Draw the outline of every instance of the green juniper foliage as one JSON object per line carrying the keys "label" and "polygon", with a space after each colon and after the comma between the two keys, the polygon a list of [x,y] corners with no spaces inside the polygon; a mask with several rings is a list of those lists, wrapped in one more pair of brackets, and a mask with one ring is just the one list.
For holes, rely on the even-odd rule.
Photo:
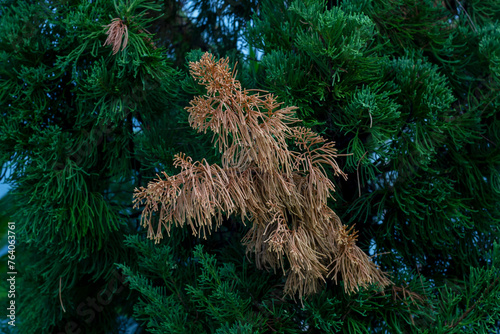
{"label": "green juniper foliage", "polygon": [[[148,13],[162,10],[162,4],[144,1],[116,3],[108,2],[91,3],[86,1],[66,3],[45,1],[35,2],[20,1],[15,4],[2,3],[1,74],[0,164],[11,170],[10,178],[13,188],[8,198],[14,205],[11,221],[16,221],[17,249],[17,321],[16,328],[22,333],[59,333],[73,327],[72,322],[84,333],[110,331],[117,328],[118,314],[127,312],[132,307],[120,301],[128,296],[129,292],[108,296],[93,311],[88,311],[87,298],[97,298],[117,272],[115,264],[129,257],[123,246],[124,235],[136,231],[136,218],[131,215],[130,191],[140,174],[144,177],[152,173],[152,166],[143,165],[136,159],[135,146],[141,143],[133,138],[138,126],[139,112],[148,116],[141,120],[143,127],[150,115],[174,108],[173,98],[177,93],[173,83],[177,73],[171,66],[160,48],[153,47],[148,34],[143,32],[154,20]],[[106,26],[115,17],[125,20],[129,26],[127,48],[113,56],[111,47],[103,46],[106,36]]]}
{"label": "green juniper foliage", "polygon": [[[16,327],[1,323],[3,333],[124,333],[127,326],[139,333],[495,333],[500,328],[500,120],[500,6],[497,0],[377,0],[215,1],[105,0],[23,1],[0,0],[0,181],[9,182],[13,189],[0,201],[0,222],[16,222]],[[330,206],[344,223],[359,231],[357,243],[395,283],[381,290],[373,286],[348,295],[341,282],[327,281],[319,292],[300,301],[283,295],[285,278],[281,272],[259,270],[240,242],[251,226],[235,218],[225,217],[221,227],[204,240],[176,227],[156,246],[139,224],[140,212],[132,207],[133,190],[155,179],[157,173],[178,174],[172,164],[175,154],[183,152],[197,160],[219,163],[222,156],[211,146],[212,136],[190,128],[185,108],[194,96],[206,93],[188,74],[188,62],[198,61],[206,50],[229,60],[244,88],[269,90],[286,106],[297,106],[297,116],[346,155],[337,159],[348,180],[329,175],[337,188]],[[5,292],[6,268],[0,274]],[[2,305],[10,301],[2,291]]]}

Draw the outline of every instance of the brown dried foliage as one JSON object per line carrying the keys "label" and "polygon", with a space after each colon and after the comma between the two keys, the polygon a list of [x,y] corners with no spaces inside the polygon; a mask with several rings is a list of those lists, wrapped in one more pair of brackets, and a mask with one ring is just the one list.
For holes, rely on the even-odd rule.
{"label": "brown dried foliage", "polygon": [[[196,96],[187,108],[190,125],[200,131],[211,130],[214,134],[214,141],[223,154],[221,165],[209,165],[206,161],[194,162],[183,154],[176,155],[175,165],[181,169],[178,175],[160,177],[145,188],[135,189],[135,207],[145,203],[141,220],[143,225],[148,228],[148,236],[158,242],[162,237],[163,227],[169,233],[172,225],[189,225],[195,235],[206,237],[206,232],[221,225],[223,215],[239,215],[242,221],[250,221],[253,225],[242,241],[247,247],[247,253],[255,253],[256,265],[260,268],[279,270],[288,275],[284,293],[301,298],[318,291],[329,275],[336,281],[342,276],[346,291],[351,292],[371,284],[387,285],[391,282],[356,244],[356,234],[341,223],[340,219],[327,205],[327,200],[335,190],[324,169],[327,165],[338,175],[346,177],[335,161],[337,152],[333,144],[307,128],[293,125],[300,121],[292,116],[296,107],[282,107],[271,94],[261,95],[242,88],[229,69],[228,59],[216,61],[212,55],[205,53],[200,61],[190,64],[191,75],[208,90],[206,96]],[[159,222],[155,232],[152,221],[153,213],[159,211]],[[286,144],[293,141],[300,150],[293,150]]]}
{"label": "brown dried foliage", "polygon": [[120,49],[121,46],[123,51],[127,45],[128,41],[128,29],[126,24],[119,18],[114,18],[111,23],[105,26],[108,29],[106,33],[108,36],[104,44],[104,46],[108,45],[112,45],[113,49],[113,55],[115,55]]}

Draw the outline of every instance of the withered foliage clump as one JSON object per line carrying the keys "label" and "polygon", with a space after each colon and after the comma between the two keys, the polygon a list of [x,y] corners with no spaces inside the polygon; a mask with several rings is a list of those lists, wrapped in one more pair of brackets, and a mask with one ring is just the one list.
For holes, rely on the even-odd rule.
{"label": "withered foliage clump", "polygon": [[[222,223],[223,215],[239,215],[242,221],[251,221],[252,227],[242,241],[250,252],[255,253],[256,264],[260,268],[279,270],[288,275],[285,287],[285,294],[304,296],[317,292],[328,277],[344,280],[346,291],[351,292],[371,284],[387,285],[391,282],[356,244],[356,233],[342,224],[338,216],[327,205],[327,200],[335,189],[324,168],[331,167],[336,175],[346,177],[335,161],[337,151],[333,144],[307,128],[293,125],[301,121],[293,117],[295,107],[282,108],[271,93],[263,95],[244,89],[229,68],[227,59],[216,62],[211,54],[205,53],[200,61],[190,64],[191,75],[207,89],[206,96],[196,96],[187,108],[190,125],[200,131],[211,130],[214,134],[214,140],[222,155],[221,165],[209,165],[205,160],[194,162],[182,153],[175,156],[175,165],[181,169],[178,175],[160,177],[145,188],[135,189],[135,207],[143,204],[142,225],[148,228],[148,236],[158,242],[162,237],[163,226],[169,234],[172,224],[181,226],[188,224],[195,235],[206,237],[206,232]],[[159,211],[159,224],[154,232],[152,220],[153,213]],[[298,149],[294,150],[288,145],[292,141]]]}
{"label": "withered foliage clump", "polygon": [[104,46],[108,45],[112,45],[113,49],[113,55],[115,55],[120,49],[121,46],[123,51],[127,45],[128,41],[128,28],[126,24],[119,18],[114,18],[111,23],[103,27],[108,29],[106,33],[108,36],[104,44]]}
{"label": "withered foliage clump", "polygon": [[[110,45],[113,47],[113,56],[119,51],[121,46],[122,51],[125,49],[128,43],[129,36],[128,35],[128,29],[127,25],[124,21],[119,18],[114,18],[110,24],[102,26],[107,29],[106,33],[108,36],[103,46]],[[143,40],[150,45],[153,49],[157,49],[156,45],[148,35],[151,35],[151,33],[145,29],[138,29],[138,33],[147,35],[143,37]]]}

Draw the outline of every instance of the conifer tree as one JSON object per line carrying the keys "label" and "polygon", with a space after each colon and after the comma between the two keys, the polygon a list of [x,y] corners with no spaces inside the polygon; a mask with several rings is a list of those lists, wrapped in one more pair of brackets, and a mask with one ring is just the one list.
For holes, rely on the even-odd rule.
{"label": "conifer tree", "polygon": [[[7,168],[12,191],[0,201],[0,213],[16,223],[16,327],[1,323],[3,333],[125,333],[180,333],[494,333],[500,328],[500,150],[499,89],[500,77],[500,7],[496,0],[356,0],[232,1],[194,0],[189,2],[149,0],[83,1],[0,1],[0,181],[5,181]],[[337,230],[331,236],[357,230],[355,248],[364,265],[386,273],[392,285],[381,276],[374,280],[325,275],[325,270],[314,280],[289,280],[307,272],[307,262],[316,257],[323,268],[333,262],[340,240],[316,239],[315,251],[296,259],[280,241],[261,234],[280,236],[300,226],[327,226]],[[213,63],[236,72],[225,72],[223,81],[246,88],[222,94],[198,84],[189,74],[190,67],[200,81],[212,79],[201,72],[205,51],[213,53]],[[207,179],[207,173],[220,177],[209,198],[188,193],[202,188],[196,177]],[[229,120],[235,107],[248,117],[237,122],[255,130],[272,124],[271,131],[244,131]],[[154,244],[140,220],[166,230],[168,234]],[[304,165],[315,153],[307,152],[305,136],[319,140],[313,148],[324,164]],[[233,104],[212,116],[206,111],[219,106],[222,96]],[[213,226],[206,235],[193,234],[183,223],[199,228]],[[224,177],[240,178],[239,187],[224,181]],[[322,180],[310,188],[311,172]],[[168,190],[170,185],[187,192],[183,195]],[[323,195],[306,197],[307,188]],[[219,133],[203,133],[210,126]]]}
{"label": "conifer tree", "polygon": [[[142,163],[136,158],[134,134],[139,126],[138,117],[142,115],[141,122],[147,123],[151,117],[169,119],[168,111],[174,108],[173,96],[177,94],[173,83],[177,73],[168,62],[162,49],[156,46],[148,29],[162,7],[160,2],[140,0],[114,2],[60,1],[2,1],[1,34],[0,104],[2,116],[0,120],[0,166],[10,169],[10,181],[13,187],[7,199],[14,205],[10,219],[16,223],[17,247],[17,321],[15,327],[6,326],[5,330],[20,333],[64,333],[69,332],[100,333],[118,330],[123,315],[127,315],[133,305],[122,302],[130,295],[124,288],[123,277],[114,265],[130,257],[123,247],[124,236],[137,230],[131,204],[131,189],[138,178],[147,176],[152,167]],[[169,143],[163,151],[168,155]]]}

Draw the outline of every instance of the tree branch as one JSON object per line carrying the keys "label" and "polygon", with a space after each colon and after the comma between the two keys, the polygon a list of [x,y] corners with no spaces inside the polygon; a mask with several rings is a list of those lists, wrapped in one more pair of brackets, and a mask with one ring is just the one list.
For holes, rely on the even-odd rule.
{"label": "tree branch", "polygon": [[474,310],[474,309],[483,298],[485,296],[489,294],[489,290],[500,280],[500,277],[497,277],[494,282],[491,283],[485,290],[481,297],[470,307],[462,314],[462,316],[455,321],[448,325],[448,329],[450,330],[458,326],[463,319]]}

